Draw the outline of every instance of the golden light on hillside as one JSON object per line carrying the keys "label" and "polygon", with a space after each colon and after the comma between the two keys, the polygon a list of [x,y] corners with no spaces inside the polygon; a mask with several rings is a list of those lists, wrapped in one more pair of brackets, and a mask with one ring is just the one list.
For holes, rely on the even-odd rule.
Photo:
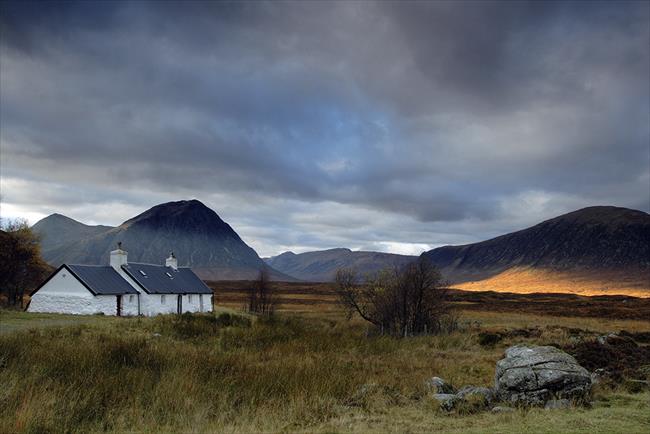
{"label": "golden light on hillside", "polygon": [[568,293],[588,296],[609,295],[624,295],[640,297],[650,297],[650,271],[629,270],[631,271],[595,271],[591,270],[564,272],[547,269],[533,269],[525,267],[513,267],[493,277],[478,281],[461,283],[453,285],[455,288],[472,291],[493,291],[519,293],[524,294],[540,292]]}

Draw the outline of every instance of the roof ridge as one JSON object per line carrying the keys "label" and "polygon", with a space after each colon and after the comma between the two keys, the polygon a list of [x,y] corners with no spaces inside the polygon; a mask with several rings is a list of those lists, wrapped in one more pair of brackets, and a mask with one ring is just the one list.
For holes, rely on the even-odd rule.
{"label": "roof ridge", "polygon": [[110,268],[112,269],[113,267],[109,265],[104,265],[86,264],[67,264],[65,263],[61,265],[80,267],[78,266],[85,267],[97,267],[97,268],[101,267],[106,268]]}
{"label": "roof ridge", "polygon": [[[129,262],[126,264],[122,264],[127,266],[132,265],[142,265],[158,267],[163,268],[174,268],[170,266],[162,264],[139,263],[140,262]],[[175,268],[178,269],[187,269],[191,270],[191,267],[187,266],[179,266]]]}
{"label": "roof ridge", "polygon": [[127,263],[123,265],[145,265],[162,267],[166,267],[166,265],[158,264],[145,263],[133,262],[127,262]]}

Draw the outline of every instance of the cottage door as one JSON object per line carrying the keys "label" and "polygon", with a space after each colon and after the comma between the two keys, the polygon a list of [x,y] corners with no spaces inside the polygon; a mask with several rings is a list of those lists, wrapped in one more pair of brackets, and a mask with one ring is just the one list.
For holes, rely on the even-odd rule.
{"label": "cottage door", "polygon": [[178,314],[182,314],[182,295],[178,295],[177,298],[177,312]]}
{"label": "cottage door", "polygon": [[122,301],[122,297],[121,295],[117,295],[116,298],[117,306],[116,313],[117,311],[117,316],[121,316],[122,306],[121,307]]}

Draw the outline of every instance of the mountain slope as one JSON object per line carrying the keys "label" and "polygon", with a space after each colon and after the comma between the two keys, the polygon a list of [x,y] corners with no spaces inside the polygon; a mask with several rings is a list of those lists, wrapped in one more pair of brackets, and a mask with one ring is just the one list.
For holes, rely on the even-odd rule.
{"label": "mountain slope", "polygon": [[573,270],[630,270],[634,273],[644,273],[650,269],[650,215],[644,212],[618,207],[599,206],[586,208],[551,219],[529,228],[475,244],[441,247],[423,254],[441,268],[445,277],[453,282],[464,282],[490,278],[514,267],[567,272]]}
{"label": "mountain slope", "polygon": [[32,228],[34,232],[41,235],[41,248],[44,255],[48,252],[55,250],[63,244],[67,244],[72,240],[84,239],[107,232],[113,228],[109,226],[89,226],[63,215],[55,213],[37,222]]}
{"label": "mountain slope", "polygon": [[401,266],[412,261],[418,257],[376,252],[360,251],[353,251],[343,248],[338,248],[321,251],[316,251],[297,254],[290,252],[286,252],[274,257],[264,259],[266,263],[278,270],[302,280],[318,282],[324,282],[333,281],[339,268],[354,268],[362,275],[373,273],[388,267]]}
{"label": "mountain slope", "polygon": [[[244,243],[237,233],[213,211],[197,200],[162,203],[113,228],[88,226],[56,214],[43,219],[34,226],[34,230],[42,236],[44,258],[55,267],[63,263],[102,264],[109,263],[109,252],[121,241],[129,254],[129,261],[155,264],[164,262],[170,251],[174,251],[181,266],[191,266],[203,279],[254,279],[261,268],[267,267],[253,249]],[[271,269],[271,277],[275,279],[293,280]]]}

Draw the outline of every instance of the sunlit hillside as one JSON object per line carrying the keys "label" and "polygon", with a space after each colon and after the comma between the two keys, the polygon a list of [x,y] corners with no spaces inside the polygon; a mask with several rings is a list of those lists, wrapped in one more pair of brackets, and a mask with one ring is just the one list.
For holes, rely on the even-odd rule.
{"label": "sunlit hillside", "polygon": [[472,291],[493,291],[519,293],[529,293],[544,292],[567,293],[583,295],[626,295],[640,297],[650,297],[650,271],[629,270],[603,271],[586,270],[582,271],[560,271],[545,269],[535,269],[527,267],[513,267],[495,276],[483,280],[454,284],[455,288]]}

